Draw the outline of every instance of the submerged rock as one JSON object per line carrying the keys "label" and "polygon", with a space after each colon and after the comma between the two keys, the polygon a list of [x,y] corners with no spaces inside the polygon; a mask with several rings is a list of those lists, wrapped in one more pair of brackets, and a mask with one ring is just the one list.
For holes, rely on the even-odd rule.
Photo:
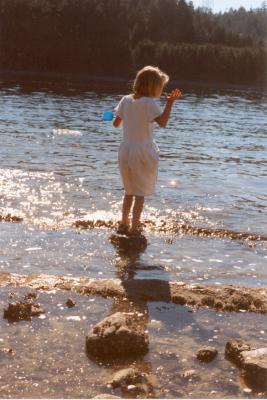
{"label": "submerged rock", "polygon": [[28,293],[24,296],[25,301],[26,300],[33,300],[37,298],[38,297],[37,293],[33,292],[30,292]]}
{"label": "submerged rock", "polygon": [[120,399],[121,397],[116,396],[109,394],[103,393],[101,394],[96,395],[98,396],[92,397],[95,399]]}
{"label": "submerged rock", "polygon": [[71,308],[75,306],[76,302],[70,298],[66,301],[65,305],[66,304],[68,308]]}
{"label": "submerged rock", "polygon": [[16,301],[18,302],[13,302],[8,304],[8,306],[4,311],[4,318],[8,320],[9,322],[13,322],[21,320],[31,320],[32,315],[33,316],[38,316],[43,313],[45,313],[44,309],[39,305],[37,304],[32,304],[31,302],[23,301]]}
{"label": "submerged rock", "polygon": [[198,350],[197,355],[197,359],[203,362],[210,362],[217,356],[218,352],[216,348],[208,346],[205,346]]}
{"label": "submerged rock", "polygon": [[153,392],[153,388],[150,383],[148,375],[139,371],[135,368],[127,368],[119,371],[115,373],[112,379],[109,383],[114,389],[120,387],[123,397],[129,397],[133,398],[140,397],[146,397]]}
{"label": "submerged rock", "polygon": [[119,312],[117,312],[106,318],[96,325],[95,325],[86,338],[86,346],[88,354],[96,357],[111,358],[125,357],[125,358],[138,355],[144,355],[148,350],[148,334],[138,326],[133,324],[129,315]]}
{"label": "submerged rock", "polygon": [[228,341],[227,342],[225,348],[225,358],[233,362],[238,366],[241,366],[243,362],[242,352],[251,350],[251,347],[249,343],[247,343],[240,339],[232,339]]}
{"label": "submerged rock", "polygon": [[190,378],[196,374],[196,370],[192,369],[190,370],[183,371],[180,375],[185,378]]}
{"label": "submerged rock", "polygon": [[115,388],[121,386],[125,386],[142,382],[142,374],[137,369],[133,368],[127,368],[119,371],[115,373],[112,379],[109,383],[110,384]]}
{"label": "submerged rock", "polygon": [[4,354],[10,354],[14,355],[14,352],[12,348],[4,348],[0,349],[0,356]]}
{"label": "submerged rock", "polygon": [[192,369],[183,371],[178,375],[182,376],[180,377],[186,379],[188,381],[198,381],[200,380],[200,376],[198,374],[196,370]]}
{"label": "submerged rock", "polygon": [[146,384],[138,384],[134,385],[129,385],[122,390],[123,396],[123,397],[138,398],[146,398],[149,392],[149,390]]}

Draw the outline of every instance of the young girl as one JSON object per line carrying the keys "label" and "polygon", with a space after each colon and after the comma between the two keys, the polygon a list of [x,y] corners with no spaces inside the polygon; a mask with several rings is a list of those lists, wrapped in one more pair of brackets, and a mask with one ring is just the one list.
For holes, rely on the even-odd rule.
{"label": "young girl", "polygon": [[[116,115],[113,123],[114,127],[119,127],[123,121],[123,140],[120,146],[118,155],[120,171],[125,191],[122,209],[122,219],[117,233],[124,233],[137,234],[141,232],[140,219],[144,203],[144,196],[151,195],[154,191],[157,178],[159,151],[157,146],[153,139],[153,127],[155,122],[161,127],[166,127],[169,118],[174,100],[180,97],[182,94],[180,90],[176,89],[166,96],[166,104],[163,112],[157,104],[154,99],[161,96],[164,87],[169,80],[169,77],[157,67],[147,66],[138,72],[133,85],[133,91],[134,93],[123,97],[115,109]],[[130,225],[129,216],[132,208],[132,219]]]}

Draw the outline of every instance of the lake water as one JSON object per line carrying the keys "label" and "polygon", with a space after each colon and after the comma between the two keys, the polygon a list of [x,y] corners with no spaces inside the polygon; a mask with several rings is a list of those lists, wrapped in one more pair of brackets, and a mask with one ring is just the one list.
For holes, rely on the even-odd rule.
{"label": "lake water", "polygon": [[[266,94],[254,91],[185,88],[183,98],[175,103],[168,127],[155,129],[155,139],[161,151],[157,192],[147,199],[144,216],[149,222],[145,231],[149,244],[145,250],[130,256],[121,255],[108,239],[113,230],[105,228],[78,230],[72,225],[78,220],[119,221],[120,215],[122,189],[117,162],[117,152],[121,137],[121,130],[113,128],[112,124],[101,120],[102,112],[113,108],[127,91],[127,87],[93,91],[89,85],[67,84],[18,84],[10,82],[1,84],[0,97],[0,169],[0,215],[10,214],[24,218],[21,224],[2,222],[0,234],[0,267],[2,271],[21,273],[44,273],[105,278],[120,277],[154,278],[179,281],[222,284],[229,283],[253,286],[267,285],[267,251],[266,240],[257,241],[231,239],[231,232],[257,234],[266,239],[267,177],[267,115]],[[203,237],[192,231],[176,233],[170,227],[185,225],[191,227],[205,227],[210,234]],[[156,228],[164,222],[167,227],[165,233]],[[219,237],[216,233],[220,229],[225,229],[225,237]],[[162,107],[164,100],[158,101]]]}

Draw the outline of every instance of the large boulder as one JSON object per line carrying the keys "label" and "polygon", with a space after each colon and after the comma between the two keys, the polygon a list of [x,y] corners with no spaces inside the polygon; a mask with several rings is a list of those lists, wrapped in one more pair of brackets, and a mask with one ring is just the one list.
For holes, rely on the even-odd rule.
{"label": "large boulder", "polygon": [[93,327],[86,338],[86,347],[89,355],[100,358],[111,358],[130,357],[140,355],[144,355],[148,350],[148,346],[149,342],[147,333],[131,320],[131,316],[126,313],[118,312],[109,316]]}
{"label": "large boulder", "polygon": [[250,344],[245,342],[240,339],[233,339],[226,342],[225,353],[225,357],[235,363],[241,370],[243,376],[250,387],[256,390],[267,391],[267,347],[263,348],[255,349],[251,349]]}
{"label": "large boulder", "polygon": [[242,368],[244,371],[244,376],[246,380],[250,386],[263,391],[267,390],[267,348],[260,348],[256,350],[244,351],[241,353],[242,357]]}
{"label": "large boulder", "polygon": [[225,358],[233,362],[238,366],[242,366],[243,361],[242,352],[251,350],[251,347],[249,343],[247,343],[241,339],[232,339],[228,341],[227,342],[225,348]]}

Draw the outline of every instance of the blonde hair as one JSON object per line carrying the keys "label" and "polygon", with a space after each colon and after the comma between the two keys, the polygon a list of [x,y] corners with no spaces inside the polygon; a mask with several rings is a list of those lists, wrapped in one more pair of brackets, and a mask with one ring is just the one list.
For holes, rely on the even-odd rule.
{"label": "blonde hair", "polygon": [[169,80],[169,76],[157,67],[151,66],[146,66],[138,71],[133,85],[133,89],[134,93],[142,96],[155,97],[159,97],[161,94],[163,88]]}

